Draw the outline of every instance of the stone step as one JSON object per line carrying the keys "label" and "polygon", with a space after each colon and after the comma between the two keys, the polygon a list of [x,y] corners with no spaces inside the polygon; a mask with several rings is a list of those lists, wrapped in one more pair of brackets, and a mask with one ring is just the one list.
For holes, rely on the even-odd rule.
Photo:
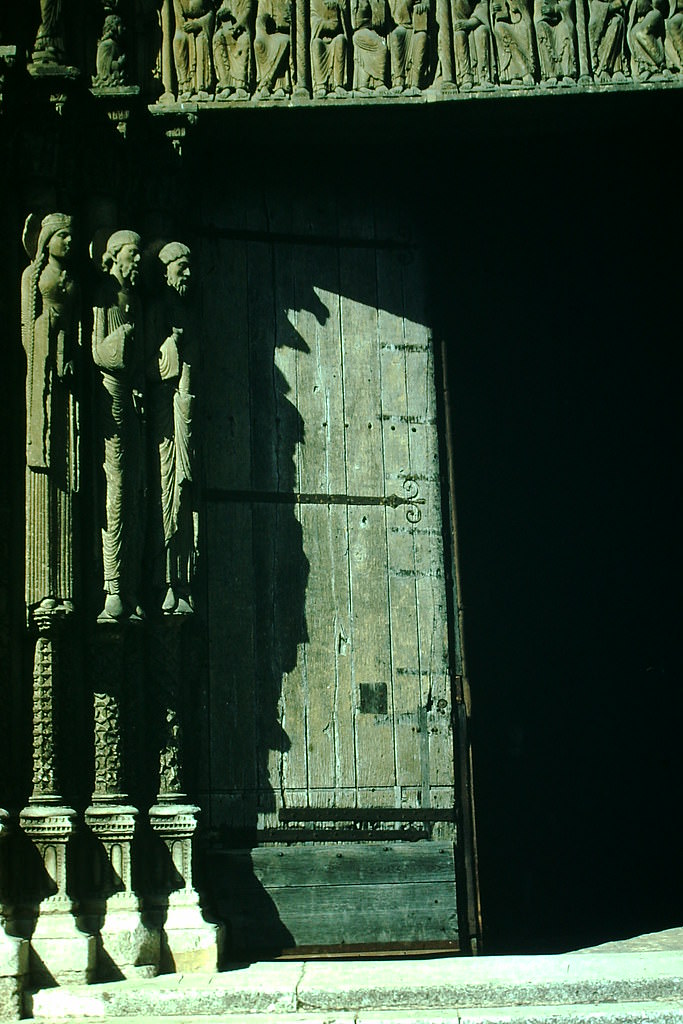
{"label": "stone step", "polygon": [[[633,1003],[610,1003],[587,1005],[470,1008],[463,1010],[367,1010],[356,1013],[338,1013],[244,1014],[160,1016],[138,1015],[117,1018],[117,1024],[150,1024],[167,1021],[177,1024],[374,1024],[683,1024],[683,1004],[679,1001],[648,1001]],[[110,1017],[93,1018],[53,1017],[50,1024],[104,1024]]]}
{"label": "stone step", "polygon": [[[393,961],[263,962],[234,968],[215,975],[166,975],[154,979],[43,989],[28,997],[26,1010],[38,1021],[105,1019],[132,1017],[201,1017],[264,1014],[270,1019],[280,1017],[292,1024],[297,1014],[313,1013],[321,1022],[345,1015],[375,1024],[384,1020],[388,1011],[428,1013],[424,1021],[528,1020],[531,1007],[602,1006],[606,1004],[639,1004],[670,1005],[683,1012],[683,952],[667,952],[577,953],[546,956],[516,956]],[[486,1008],[507,1007],[504,1017],[475,1017]],[[523,1007],[522,1016],[509,1017],[515,1007]],[[625,1019],[650,1022],[642,1015]],[[543,1021],[573,1019],[548,1016]]]}

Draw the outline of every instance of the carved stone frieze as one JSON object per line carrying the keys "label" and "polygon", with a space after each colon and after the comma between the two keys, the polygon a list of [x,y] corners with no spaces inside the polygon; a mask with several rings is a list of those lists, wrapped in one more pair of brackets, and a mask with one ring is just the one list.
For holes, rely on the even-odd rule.
{"label": "carved stone frieze", "polygon": [[534,86],[536,75],[536,64],[533,35],[533,24],[528,0],[492,0],[491,6],[493,21],[493,31],[496,47],[499,84],[529,88]]}
{"label": "carved stone frieze", "polygon": [[539,57],[541,77],[546,86],[561,85],[573,85],[578,77],[575,16],[573,0],[536,0],[534,18]]}
{"label": "carved stone frieze", "polygon": [[627,7],[623,0],[589,0],[589,14],[588,29],[592,69],[596,82],[603,84],[614,82],[625,82],[627,75],[626,55],[625,48]]}

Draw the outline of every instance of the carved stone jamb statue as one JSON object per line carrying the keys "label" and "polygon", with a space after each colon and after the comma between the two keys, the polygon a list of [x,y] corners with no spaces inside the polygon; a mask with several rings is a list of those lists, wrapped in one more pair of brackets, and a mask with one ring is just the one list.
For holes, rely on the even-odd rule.
{"label": "carved stone jamb statue", "polygon": [[109,239],[102,260],[102,266],[107,274],[93,313],[92,353],[94,362],[101,372],[101,382],[98,388],[99,435],[103,451],[103,467],[105,479],[105,508],[102,538],[105,602],[100,621],[121,620],[129,615],[137,620],[143,616],[139,601],[139,593],[144,525],[144,356],[141,321],[135,290],[139,274],[140,238],[133,230],[116,231]]}
{"label": "carved stone jamb statue", "polygon": [[668,9],[668,0],[632,0],[629,12],[629,24],[627,36],[632,60],[632,73],[641,82],[654,78],[660,80],[671,75],[666,66],[665,39],[665,14]]}
{"label": "carved stone jamb statue", "polygon": [[311,0],[310,7],[311,41],[310,45],[313,98],[323,99],[330,93],[341,99],[348,97],[347,84],[347,65],[348,43],[347,14],[346,0]]}
{"label": "carved stone jamb statue", "polygon": [[208,100],[212,91],[213,75],[211,53],[214,22],[214,10],[211,0],[173,0],[175,16],[175,33],[173,39],[173,52],[178,83],[178,100],[184,102],[193,99]]}
{"label": "carved stone jamb statue", "polygon": [[589,0],[590,11],[588,29],[592,68],[595,80],[598,84],[606,84],[610,82],[623,83],[627,80],[626,69],[625,42],[626,34],[626,6],[624,0]]}
{"label": "carved stone jamb statue", "polygon": [[386,82],[389,54],[386,43],[385,36],[387,29],[387,10],[385,0],[351,0],[352,5],[351,14],[353,33],[354,59],[354,89],[360,96],[387,95],[389,91]]}
{"label": "carved stone jamb statue", "polygon": [[4,854],[2,849],[8,829],[9,814],[0,807],[0,1019],[19,1019],[23,1014],[23,990],[26,984],[29,966],[29,944],[26,939],[10,936],[5,930],[6,911],[3,902],[3,894],[7,880],[5,868]]}
{"label": "carved stone jamb statue", "polygon": [[499,82],[503,85],[532,88],[535,84],[536,66],[534,51],[532,20],[527,0],[492,0],[491,8],[493,16],[493,32],[496,44]]}
{"label": "carved stone jamb statue", "polygon": [[217,25],[213,39],[213,50],[214,64],[217,80],[216,99],[249,100],[252,75],[252,55],[253,33],[252,25],[254,8],[253,0],[223,0],[216,13]]}
{"label": "carved stone jamb statue", "polygon": [[578,73],[576,39],[576,30],[574,16],[574,0],[536,0],[534,18],[538,47],[542,83],[547,87],[575,85]]}
{"label": "carved stone jamb statue", "polygon": [[78,289],[70,268],[72,238],[70,217],[57,213],[40,220],[32,215],[27,219],[22,240],[32,262],[22,276],[22,338],[27,361],[26,400],[26,551],[25,591],[28,625],[34,639],[33,678],[33,791],[28,805],[22,810],[19,822],[38,850],[53,893],[40,901],[39,915],[31,941],[37,959],[32,968],[36,982],[46,977],[90,981],[94,969],[95,939],[77,930],[68,888],[67,847],[77,829],[75,810],[66,805],[59,786],[62,754],[59,733],[59,706],[70,675],[66,625],[74,613],[74,565],[77,548],[73,497],[78,488],[79,447],[78,410],[74,381],[78,375],[80,340]]}
{"label": "carved stone jamb statue", "polygon": [[[193,485],[196,471],[195,442],[193,427],[198,355],[198,324],[190,306],[191,252],[185,244],[173,240],[161,249],[158,256],[166,277],[162,294],[150,309],[147,324],[147,364],[149,408],[150,548],[153,578],[166,589],[161,609],[164,615],[149,628],[149,649],[152,687],[159,727],[159,787],[157,800],[149,812],[150,825],[166,846],[171,877],[158,895],[161,911],[167,903],[164,929],[169,960],[165,969],[216,971],[222,945],[222,931],[204,920],[192,878],[192,843],[200,808],[189,802],[183,790],[182,765],[183,760],[180,697],[182,679],[183,623],[190,622],[193,609],[191,590],[197,540],[197,505]],[[177,889],[177,875],[182,878],[182,887]]]}
{"label": "carved stone jamb statue", "polygon": [[669,0],[668,16],[665,25],[666,29],[665,48],[667,59],[667,65],[670,70],[679,74],[683,72],[683,0]]}
{"label": "carved stone jamb statue", "polygon": [[388,0],[394,26],[389,35],[389,45],[391,57],[391,93],[395,95],[402,93],[413,96],[420,95],[420,90],[426,72],[429,55],[428,51],[430,8],[430,0]]}
{"label": "carved stone jamb statue", "polygon": [[153,580],[164,586],[165,594],[161,608],[165,614],[188,615],[193,613],[192,586],[196,559],[198,508],[195,490],[195,464],[194,411],[198,350],[198,329],[188,297],[191,276],[190,249],[181,242],[170,242],[160,250],[159,259],[165,270],[164,296],[152,305],[148,319],[146,364],[147,372],[149,466],[148,517]]}
{"label": "carved stone jamb statue", "polygon": [[453,30],[453,42],[455,73],[455,80],[460,91],[487,90],[495,88],[493,80],[493,43],[488,6],[488,0],[452,0]]}
{"label": "carved stone jamb statue", "polygon": [[253,99],[285,99],[292,92],[291,57],[292,0],[258,0],[254,45],[254,54],[256,66],[257,89]]}

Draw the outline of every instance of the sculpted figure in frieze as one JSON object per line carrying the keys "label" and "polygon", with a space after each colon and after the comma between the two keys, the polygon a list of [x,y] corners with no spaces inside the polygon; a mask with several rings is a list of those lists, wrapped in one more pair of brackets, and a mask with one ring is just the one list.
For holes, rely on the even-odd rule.
{"label": "sculpted figure in frieze", "polygon": [[97,45],[96,64],[96,73],[93,77],[93,87],[115,87],[125,84],[126,78],[126,57],[123,47],[124,26],[123,21],[118,11],[118,0],[106,0],[104,5],[105,15],[102,33]]}
{"label": "sculpted figure in frieze", "polygon": [[207,99],[212,88],[212,79],[213,75],[211,58],[214,21],[214,10],[211,0],[174,0],[175,22],[175,32],[173,40],[173,52],[178,83],[178,99],[182,102],[192,98]]}
{"label": "sculpted figure in frieze", "polygon": [[430,7],[430,0],[389,0],[390,13],[394,26],[389,35],[389,41],[391,61],[391,93],[395,95],[404,92],[408,95],[418,95],[426,73],[429,55],[428,51]]}
{"label": "sculpted figure in frieze", "polygon": [[494,74],[492,56],[493,44],[488,5],[488,0],[452,0],[454,57],[456,83],[461,91],[470,91],[474,89],[495,89],[493,81]]}
{"label": "sculpted figure in frieze", "polygon": [[105,491],[102,543],[105,601],[101,619],[120,619],[127,615],[137,619],[143,615],[139,602],[140,571],[144,528],[144,353],[138,300],[135,292],[139,274],[141,238],[134,231],[122,230],[110,235],[102,260],[102,267],[106,274],[93,313],[92,353],[94,362],[100,371],[100,384],[98,388],[98,426],[100,449],[103,455]]}
{"label": "sculpted figure in frieze", "polygon": [[667,58],[667,64],[670,70],[683,73],[683,0],[670,0],[669,5],[668,17],[666,21],[666,34],[665,47]]}
{"label": "sculpted figure in frieze", "polygon": [[41,607],[71,611],[73,604],[73,497],[78,488],[78,406],[75,387],[80,353],[79,299],[78,288],[71,269],[72,243],[72,224],[70,216],[55,212],[41,220],[31,214],[27,219],[23,235],[24,246],[31,262],[22,277],[21,310],[23,344],[27,365],[26,388],[26,604],[29,611]]}
{"label": "sculpted figure in frieze", "polygon": [[216,99],[231,98],[235,100],[245,100],[249,98],[249,90],[251,79],[251,63],[253,39],[252,25],[254,4],[252,0],[223,0],[216,13],[217,25],[213,40],[213,52],[215,69],[217,80]]}
{"label": "sculpted figure in frieze", "polygon": [[629,25],[627,37],[632,59],[632,72],[641,81],[646,81],[654,76],[662,77],[668,74],[666,67],[665,38],[665,16],[668,6],[667,0],[632,0],[629,12]]}
{"label": "sculpted figure in frieze", "polygon": [[624,82],[626,78],[625,40],[626,36],[626,8],[624,0],[589,0],[590,11],[588,29],[592,68],[596,82],[605,83],[612,81],[617,82]]}
{"label": "sculpted figure in frieze", "polygon": [[257,76],[257,86],[256,99],[282,99],[291,93],[291,72],[290,67],[292,7],[291,0],[258,0],[254,48]]}
{"label": "sculpted figure in frieze", "polygon": [[351,0],[354,54],[354,89],[361,95],[387,95],[389,90],[386,84],[388,58],[389,54],[385,37],[387,30],[387,10],[385,0]]}
{"label": "sculpted figure in frieze", "polygon": [[32,61],[37,64],[48,64],[63,65],[65,57],[63,19],[63,0],[40,0],[40,8],[41,20],[36,37],[32,57]]}
{"label": "sculpted figure in frieze", "polygon": [[151,306],[148,316],[146,366],[147,381],[149,448],[148,530],[152,580],[166,591],[161,608],[165,614],[190,614],[194,610],[191,589],[196,558],[198,517],[194,490],[195,470],[195,447],[193,426],[198,349],[198,329],[189,299],[189,289],[191,277],[190,250],[186,245],[175,241],[164,246],[158,254],[165,271],[165,286],[162,295]]}
{"label": "sculpted figure in frieze", "polygon": [[496,43],[498,74],[500,83],[506,85],[530,87],[534,85],[536,66],[534,51],[532,20],[527,0],[492,0],[491,9],[493,17],[493,31]]}
{"label": "sculpted figure in frieze", "polygon": [[345,0],[311,0],[310,7],[311,39],[311,67],[314,98],[323,98],[329,93],[333,93],[340,98],[347,97],[347,69],[348,35],[346,19],[347,9]]}
{"label": "sculpted figure in frieze", "polygon": [[577,65],[576,36],[573,0],[536,0],[534,17],[540,65],[541,78],[545,85],[551,87],[557,85],[573,85],[577,78]]}

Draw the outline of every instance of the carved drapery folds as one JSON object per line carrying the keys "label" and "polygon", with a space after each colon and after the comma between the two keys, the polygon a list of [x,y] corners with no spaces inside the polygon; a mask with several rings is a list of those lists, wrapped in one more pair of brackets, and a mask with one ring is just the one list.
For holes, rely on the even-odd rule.
{"label": "carved drapery folds", "polygon": [[105,480],[102,536],[103,586],[106,595],[102,618],[120,619],[127,615],[140,618],[142,611],[139,598],[144,516],[144,444],[143,425],[144,357],[141,320],[135,290],[139,275],[140,238],[134,231],[122,230],[113,233],[108,239],[102,259],[102,267],[106,275],[93,311],[92,355],[95,366],[99,368],[98,407],[99,431]]}

